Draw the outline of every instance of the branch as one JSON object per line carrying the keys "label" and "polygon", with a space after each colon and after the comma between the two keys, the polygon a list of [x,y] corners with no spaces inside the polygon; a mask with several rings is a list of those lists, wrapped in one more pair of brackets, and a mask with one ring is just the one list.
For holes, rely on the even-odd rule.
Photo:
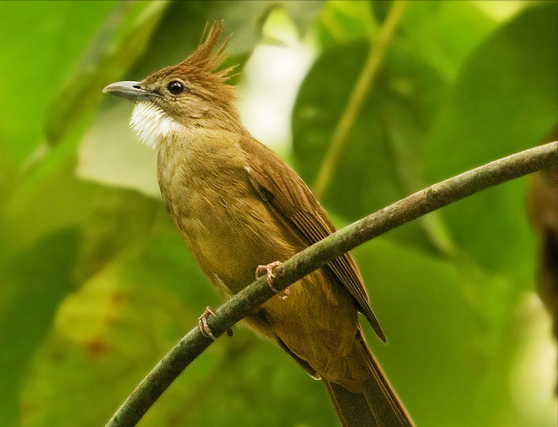
{"label": "branch", "polygon": [[[274,288],[281,290],[337,257],[359,245],[394,228],[435,210],[487,188],[530,173],[558,164],[558,140],[492,162],[433,185],[409,196],[340,230],[297,254],[275,269]],[[167,354],[141,382],[104,427],[132,427],[136,424],[156,400],[181,372],[213,342],[201,334],[196,326]],[[275,294],[267,284],[265,278],[260,278],[235,295],[215,311],[215,315],[208,318],[209,327],[217,338]]]}
{"label": "branch", "polygon": [[389,13],[377,39],[371,46],[367,60],[351,93],[344,111],[336,127],[330,144],[318,173],[315,181],[312,187],[315,195],[319,198],[321,197],[328,185],[350,131],[359,113],[363,103],[366,97],[373,85],[377,71],[383,60],[386,49],[392,38],[399,23],[404,10],[407,4],[406,0],[395,1]]}

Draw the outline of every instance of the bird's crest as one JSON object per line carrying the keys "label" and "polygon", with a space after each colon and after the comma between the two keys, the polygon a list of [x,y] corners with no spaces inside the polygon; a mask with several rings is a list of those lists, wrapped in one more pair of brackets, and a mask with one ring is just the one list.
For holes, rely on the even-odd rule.
{"label": "bird's crest", "polygon": [[195,51],[184,60],[177,65],[177,68],[191,73],[210,74],[217,78],[223,83],[229,80],[231,73],[236,67],[235,65],[216,72],[216,70],[221,66],[228,56],[225,50],[232,36],[230,36],[216,49],[217,44],[223,31],[223,20],[215,21],[207,30],[207,24],[204,32],[205,36],[197,47]]}
{"label": "bird's crest", "polygon": [[141,83],[143,87],[155,87],[162,82],[169,83],[169,79],[178,78],[182,79],[192,92],[198,99],[211,102],[232,114],[235,110],[233,104],[235,97],[234,87],[227,83],[237,65],[219,70],[219,68],[227,58],[226,49],[230,36],[218,47],[219,39],[223,31],[223,21],[215,21],[206,32],[205,36],[195,50],[185,59],[178,64],[166,67],[146,77]]}

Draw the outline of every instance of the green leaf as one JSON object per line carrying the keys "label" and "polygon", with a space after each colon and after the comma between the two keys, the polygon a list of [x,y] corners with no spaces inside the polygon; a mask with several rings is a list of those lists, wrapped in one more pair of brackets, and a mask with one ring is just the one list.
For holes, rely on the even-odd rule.
{"label": "green leaf", "polygon": [[82,236],[79,255],[74,267],[74,275],[77,283],[83,283],[123,252],[143,238],[152,228],[155,221],[164,214],[160,202],[144,196],[136,192],[110,188],[102,188],[96,196],[90,214],[82,223],[81,230]]}
{"label": "green leaf", "polygon": [[[480,271],[473,265],[452,263],[394,243],[384,238],[379,238],[358,248],[354,252],[369,291],[372,306],[388,338],[387,346],[376,339],[369,326],[364,325],[370,337],[370,343],[384,370],[418,425],[464,427],[474,425],[490,425],[494,427],[520,426],[513,421],[518,417],[518,411],[506,392],[511,361],[520,343],[509,335],[508,319],[512,316],[519,298],[519,292],[509,281]],[[486,419],[485,401],[491,401],[490,413],[497,419]],[[444,410],[432,410],[433,405]]]}
{"label": "green leaf", "polygon": [[321,13],[317,22],[316,29],[317,38],[322,49],[325,50],[336,45],[343,43],[349,43],[356,40],[367,39],[371,38],[378,32],[377,23],[371,11],[370,4],[375,4],[380,2],[350,1],[339,1],[335,2],[329,1],[326,4]]}
{"label": "green leaf", "polygon": [[435,67],[449,82],[454,80],[462,63],[467,57],[490,32],[496,27],[497,23],[491,19],[471,1],[451,2],[427,1],[409,2],[407,9],[403,15],[400,27],[400,37],[408,47],[412,51],[423,60]]}
{"label": "green leaf", "polygon": [[[430,181],[438,181],[489,161],[538,144],[556,123],[558,99],[557,78],[558,71],[556,52],[558,48],[557,35],[554,29],[557,25],[557,4],[553,2],[529,8],[501,28],[479,47],[463,66],[451,98],[447,103],[426,146],[424,168]],[[441,212],[458,244],[480,264],[496,271],[502,271],[526,284],[531,284],[533,240],[527,223],[524,205],[525,181],[517,181],[491,189],[448,207]]]}
{"label": "green leaf", "polygon": [[[91,277],[81,288],[66,299],[57,313],[54,326],[42,349],[37,353],[32,370],[26,375],[22,406],[29,409],[23,413],[22,426],[78,425],[83,426],[102,425],[133,386],[177,339],[185,331],[195,324],[197,309],[189,308],[198,305],[201,309],[198,286],[203,289],[205,282],[176,232],[170,235],[163,229],[155,228],[151,238],[145,238],[132,245]],[[181,262],[172,262],[179,257]]]}
{"label": "green leaf", "polygon": [[0,395],[0,425],[8,427],[17,424],[20,410],[19,397],[21,391],[20,384],[36,348],[44,339],[60,302],[72,289],[71,270],[76,257],[78,242],[78,235],[76,229],[67,229],[47,236],[28,249],[20,253],[12,265],[0,269],[3,284],[0,288],[0,345],[3,350],[0,354]]}
{"label": "green leaf", "polygon": [[10,198],[3,205],[3,221],[0,225],[0,232],[4,240],[3,256],[8,257],[33,244],[43,236],[53,233],[59,229],[77,226],[86,219],[94,202],[94,198],[100,187],[95,184],[78,180],[73,173],[74,166],[72,161],[68,159],[68,153],[57,148],[67,148],[61,146],[56,148],[36,172],[26,176],[24,181],[14,188]]}
{"label": "green leaf", "polygon": [[100,23],[115,5],[113,1],[94,2],[90,1],[70,2],[46,1],[48,2],[0,2],[0,40],[2,40],[2,55],[0,55],[0,66],[3,71],[0,83],[0,145],[3,155],[9,157],[14,164],[22,163],[42,140],[46,113],[68,74]]}
{"label": "green leaf", "polygon": [[[420,185],[416,161],[422,149],[424,136],[430,128],[446,86],[445,82],[433,68],[424,63],[411,52],[398,45],[393,45],[388,52],[373,89],[367,96],[348,137],[348,141],[339,157],[333,177],[323,197],[325,205],[349,220],[354,220],[378,209],[417,189]],[[306,182],[313,182],[340,118],[369,49],[366,43],[339,45],[328,50],[319,57],[303,82],[293,112],[293,146],[298,169]],[[403,228],[392,235],[431,248],[427,237],[416,223]]]}

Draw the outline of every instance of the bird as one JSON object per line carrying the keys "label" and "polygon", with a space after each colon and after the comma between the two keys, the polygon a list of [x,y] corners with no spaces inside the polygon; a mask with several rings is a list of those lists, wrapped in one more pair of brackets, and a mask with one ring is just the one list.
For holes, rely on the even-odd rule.
{"label": "bird", "polygon": [[[205,35],[192,53],[180,63],[163,68],[140,81],[125,81],[109,84],[102,91],[135,102],[130,124],[140,141],[157,150],[157,177],[163,202],[170,217],[208,280],[224,298],[228,298],[252,282],[255,274],[265,274],[269,285],[273,290],[273,268],[303,249],[333,233],[335,229],[326,212],[299,175],[270,149],[255,139],[243,125],[235,105],[235,91],[229,80],[235,66],[222,68],[231,35],[219,44],[224,28],[223,21],[215,21],[204,31]],[[358,320],[358,311],[363,314],[381,341],[387,340],[371,308],[362,277],[351,254],[347,253],[301,279],[263,304],[245,319],[253,329],[275,342],[315,379],[323,381],[342,425],[346,427],[413,427],[413,421],[367,345]],[[212,313],[209,307],[200,318],[200,328],[204,335],[213,338],[206,319]]]}

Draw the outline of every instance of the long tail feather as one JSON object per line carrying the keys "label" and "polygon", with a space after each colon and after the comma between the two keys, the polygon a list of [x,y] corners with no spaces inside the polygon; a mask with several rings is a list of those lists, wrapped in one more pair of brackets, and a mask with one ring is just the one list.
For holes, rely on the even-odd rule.
{"label": "long tail feather", "polygon": [[332,402],[334,407],[343,426],[344,427],[377,427],[378,425],[375,420],[374,416],[364,395],[365,394],[356,394],[349,391],[337,384],[324,380]]}
{"label": "long tail feather", "polygon": [[363,384],[362,393],[354,393],[333,382],[324,380],[332,402],[336,410],[343,427],[414,427],[412,420],[391,386],[379,365],[369,350],[362,336],[358,336],[366,361],[371,374],[370,378]]}

